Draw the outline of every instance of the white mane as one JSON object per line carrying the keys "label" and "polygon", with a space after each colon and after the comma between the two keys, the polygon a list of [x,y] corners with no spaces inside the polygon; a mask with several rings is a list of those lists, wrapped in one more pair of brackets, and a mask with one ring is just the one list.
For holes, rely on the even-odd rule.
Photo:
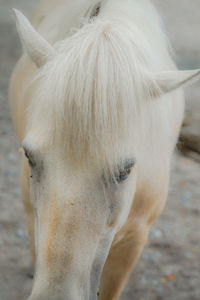
{"label": "white mane", "polygon": [[[139,130],[136,126],[140,123],[140,130],[147,134],[146,123],[142,127],[143,114],[152,106],[157,110],[154,105],[152,88],[157,89],[156,84],[149,74],[152,69],[154,58],[152,54],[152,47],[145,33],[123,12],[116,15],[116,9],[112,15],[104,8],[105,12],[90,20],[69,37],[55,44],[57,55],[53,60],[48,62],[40,71],[36,79],[37,84],[29,110],[27,119],[29,127],[40,122],[44,134],[50,138],[59,137],[66,147],[70,148],[77,155],[82,155],[88,151],[92,153],[104,153],[105,157],[113,154],[113,149],[117,152],[116,146],[119,142],[129,136],[134,136],[134,131]],[[160,35],[161,44],[166,46],[164,35]],[[123,7],[129,10],[129,5]],[[123,1],[117,1],[123,5]],[[125,1],[130,4],[131,1]]]}

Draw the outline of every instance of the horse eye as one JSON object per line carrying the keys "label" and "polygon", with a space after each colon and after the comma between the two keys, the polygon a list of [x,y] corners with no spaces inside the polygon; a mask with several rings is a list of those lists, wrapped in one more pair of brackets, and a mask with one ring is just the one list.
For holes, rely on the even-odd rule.
{"label": "horse eye", "polygon": [[129,168],[126,168],[122,171],[120,171],[116,179],[118,183],[121,183],[125,181],[129,176],[131,172],[131,167],[127,167]]}
{"label": "horse eye", "polygon": [[109,174],[110,173],[104,172],[103,175],[103,181],[107,188],[108,187],[109,187],[111,183],[118,184],[120,184],[124,182],[129,176],[131,172],[133,167],[135,166],[136,162],[134,159],[127,159],[115,167],[113,172]]}

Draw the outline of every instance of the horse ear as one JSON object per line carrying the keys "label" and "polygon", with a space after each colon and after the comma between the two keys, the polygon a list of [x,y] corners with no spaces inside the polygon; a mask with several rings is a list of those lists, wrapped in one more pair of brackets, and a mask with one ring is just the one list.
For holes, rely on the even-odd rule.
{"label": "horse ear", "polygon": [[161,93],[165,94],[177,89],[180,88],[192,85],[194,83],[199,80],[200,80],[200,69],[195,69],[197,70],[175,71],[167,71],[155,73],[154,72],[153,77],[161,91]]}
{"label": "horse ear", "polygon": [[36,31],[24,15],[19,11],[13,8],[16,19],[16,24],[20,39],[23,47],[25,51],[35,64],[39,67],[40,67],[45,64],[48,60],[54,57],[56,53],[53,47],[37,32]]}

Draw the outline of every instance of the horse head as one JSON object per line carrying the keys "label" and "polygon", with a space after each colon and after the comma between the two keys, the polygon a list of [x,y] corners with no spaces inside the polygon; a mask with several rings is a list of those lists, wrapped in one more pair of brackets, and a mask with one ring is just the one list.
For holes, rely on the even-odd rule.
{"label": "horse head", "polygon": [[[115,235],[125,223],[130,212],[136,190],[141,177],[141,164],[151,160],[151,156],[147,155],[148,150],[145,146],[147,131],[143,134],[144,127],[149,122],[146,117],[143,126],[139,126],[142,116],[137,117],[141,108],[140,104],[136,115],[135,110],[138,93],[147,98],[150,94],[154,99],[143,99],[143,103],[165,101],[158,98],[197,79],[200,71],[170,71],[154,73],[146,72],[144,76],[132,73],[131,65],[132,57],[128,47],[122,47],[124,37],[128,42],[129,36],[122,35],[122,42],[116,43],[120,33],[108,23],[101,22],[93,29],[93,23],[85,25],[85,29],[68,38],[64,46],[53,46],[38,33],[21,13],[15,11],[20,38],[25,52],[39,71],[33,84],[32,99],[27,114],[27,127],[22,145],[25,156],[25,167],[30,176],[30,199],[34,212],[36,261],[34,283],[30,300],[55,299],[93,300],[97,298],[98,288],[102,271]],[[144,80],[149,91],[134,93],[133,86],[139,75],[139,81]],[[124,58],[123,49],[127,50],[128,59]],[[158,147],[152,143],[151,147]]]}

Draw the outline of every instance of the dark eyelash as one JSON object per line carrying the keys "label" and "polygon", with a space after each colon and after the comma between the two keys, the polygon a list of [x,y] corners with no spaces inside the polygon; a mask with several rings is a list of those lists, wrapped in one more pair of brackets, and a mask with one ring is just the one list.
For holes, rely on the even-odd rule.
{"label": "dark eyelash", "polygon": [[27,150],[24,149],[24,153],[26,157],[28,160],[28,162],[31,168],[32,166],[32,169],[35,165],[35,163],[33,159],[27,151]]}

